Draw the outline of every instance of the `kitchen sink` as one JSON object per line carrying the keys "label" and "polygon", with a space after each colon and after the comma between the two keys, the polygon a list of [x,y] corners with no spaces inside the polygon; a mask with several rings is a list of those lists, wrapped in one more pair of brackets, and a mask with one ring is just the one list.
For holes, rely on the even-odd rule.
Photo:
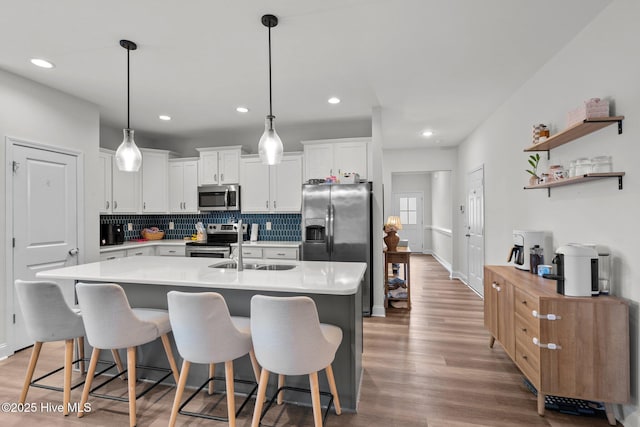
{"label": "kitchen sink", "polygon": [[[277,271],[290,270],[296,267],[296,265],[284,264],[270,264],[248,263],[243,263],[243,268],[246,270],[268,270]],[[223,268],[236,269],[236,262],[228,262],[220,264],[215,264],[208,266],[211,268]]]}

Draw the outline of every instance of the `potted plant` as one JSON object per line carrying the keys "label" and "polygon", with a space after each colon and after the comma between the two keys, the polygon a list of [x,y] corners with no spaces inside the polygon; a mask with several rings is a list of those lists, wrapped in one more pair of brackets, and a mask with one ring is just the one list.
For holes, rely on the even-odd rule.
{"label": "potted plant", "polygon": [[531,166],[531,169],[527,169],[526,172],[528,172],[531,176],[529,181],[530,185],[534,185],[538,183],[540,180],[540,178],[537,173],[537,169],[539,164],[540,159],[540,155],[537,153],[529,156],[528,161],[528,162]]}

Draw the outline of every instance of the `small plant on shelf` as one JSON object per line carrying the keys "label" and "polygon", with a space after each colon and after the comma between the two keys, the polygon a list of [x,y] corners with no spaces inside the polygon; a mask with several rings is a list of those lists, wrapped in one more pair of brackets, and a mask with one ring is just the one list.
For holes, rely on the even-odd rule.
{"label": "small plant on shelf", "polygon": [[530,184],[533,185],[539,182],[540,178],[537,173],[537,169],[539,164],[540,159],[540,155],[537,153],[529,156],[528,161],[528,162],[531,166],[531,169],[527,169],[526,172],[527,172],[531,175],[530,180]]}

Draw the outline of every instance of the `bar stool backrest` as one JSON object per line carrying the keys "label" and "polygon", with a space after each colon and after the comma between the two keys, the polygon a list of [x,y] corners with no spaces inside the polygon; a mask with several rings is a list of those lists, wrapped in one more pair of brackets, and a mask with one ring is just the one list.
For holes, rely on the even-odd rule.
{"label": "bar stool backrest", "polygon": [[60,288],[57,283],[44,281],[31,281],[15,280],[15,288],[27,331],[30,337],[36,342],[47,342],[71,339],[86,335],[81,315],[72,310],[65,301]]}

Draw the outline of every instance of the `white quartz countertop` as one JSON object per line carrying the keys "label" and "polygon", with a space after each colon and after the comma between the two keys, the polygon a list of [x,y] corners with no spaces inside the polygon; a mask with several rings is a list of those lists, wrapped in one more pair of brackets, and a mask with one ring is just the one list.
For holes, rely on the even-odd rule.
{"label": "white quartz countertop", "polygon": [[339,295],[351,295],[357,293],[366,269],[366,263],[344,262],[306,261],[262,260],[259,263],[296,265],[292,270],[248,270],[239,272],[234,268],[210,268],[211,265],[228,263],[230,259],[148,256],[137,256],[84,264],[38,272],[35,277],[47,279],[146,284],[192,287],[238,289],[248,290]]}

